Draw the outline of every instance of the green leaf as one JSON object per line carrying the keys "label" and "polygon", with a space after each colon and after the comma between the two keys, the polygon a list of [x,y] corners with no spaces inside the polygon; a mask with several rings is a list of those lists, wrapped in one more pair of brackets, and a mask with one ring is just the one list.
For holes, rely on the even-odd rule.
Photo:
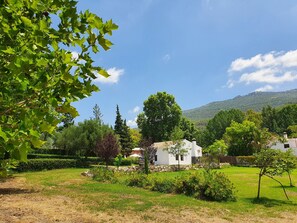
{"label": "green leaf", "polygon": [[45,122],[44,122],[40,125],[41,131],[45,132],[52,133],[55,128],[55,126],[53,126]]}
{"label": "green leaf", "polygon": [[8,138],[5,132],[3,132],[1,126],[0,127],[0,137],[4,139],[5,143],[6,142],[8,141]]}
{"label": "green leaf", "polygon": [[106,70],[102,69],[99,71],[99,74],[107,78],[110,76],[107,72]]}
{"label": "green leaf", "polygon": [[32,141],[31,142],[35,148],[39,148],[46,142],[35,138],[30,140]]}
{"label": "green leaf", "polygon": [[9,47],[5,50],[3,50],[1,51],[9,54],[15,54],[14,50],[10,47]]}
{"label": "green leaf", "polygon": [[34,26],[31,21],[31,20],[26,17],[22,16],[21,15],[21,19],[26,26],[33,28]]}

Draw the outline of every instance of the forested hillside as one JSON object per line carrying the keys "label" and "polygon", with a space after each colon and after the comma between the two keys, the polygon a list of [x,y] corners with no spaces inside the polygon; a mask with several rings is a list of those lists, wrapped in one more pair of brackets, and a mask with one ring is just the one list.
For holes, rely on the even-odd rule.
{"label": "forested hillside", "polygon": [[254,92],[244,96],[238,96],[232,99],[227,100],[223,101],[214,102],[207,104],[207,105],[192,109],[183,111],[183,115],[188,118],[195,121],[199,120],[203,120],[213,118],[215,114],[222,110],[228,110],[233,108],[243,110],[241,111],[246,111],[250,109],[257,111],[261,111],[262,107],[269,105],[272,107],[276,107],[281,106],[286,104],[297,103],[297,89],[281,92]]}

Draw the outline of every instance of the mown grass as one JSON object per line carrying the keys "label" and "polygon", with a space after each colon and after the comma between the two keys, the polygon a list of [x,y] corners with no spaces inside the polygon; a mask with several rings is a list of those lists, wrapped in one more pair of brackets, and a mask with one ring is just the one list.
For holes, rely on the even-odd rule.
{"label": "mown grass", "polygon": [[[237,202],[210,202],[198,200],[183,195],[165,194],[154,192],[139,188],[130,187],[120,184],[99,183],[89,178],[79,175],[86,169],[65,169],[18,174],[17,177],[25,177],[30,185],[34,187],[41,188],[41,192],[47,196],[59,195],[68,196],[77,200],[85,204],[90,210],[97,211],[130,211],[137,212],[151,210],[157,207],[167,208],[175,211],[179,211],[185,208],[197,211],[207,208],[210,215],[216,215],[219,213],[224,213],[224,217],[248,214],[260,217],[272,217],[277,216],[283,212],[297,213],[297,187],[286,187],[287,191],[291,201],[287,201],[278,183],[268,178],[263,178],[262,183],[260,200],[255,200],[257,191],[258,175],[258,168],[231,167],[229,168],[218,170],[225,173],[234,184],[237,190]],[[187,171],[180,172],[158,173],[152,174],[156,177],[173,178],[182,174],[186,174]],[[287,176],[277,178],[285,185],[289,185],[289,181]],[[293,182],[297,183],[297,171],[292,174]]]}

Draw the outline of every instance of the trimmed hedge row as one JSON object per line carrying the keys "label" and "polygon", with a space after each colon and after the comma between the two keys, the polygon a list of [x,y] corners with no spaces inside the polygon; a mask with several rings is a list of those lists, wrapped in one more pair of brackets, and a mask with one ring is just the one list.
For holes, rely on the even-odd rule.
{"label": "trimmed hedge row", "polygon": [[255,156],[222,156],[219,158],[221,163],[230,163],[231,165],[240,166],[254,166],[255,164]]}
{"label": "trimmed hedge row", "polygon": [[30,152],[30,153],[35,154],[51,154],[62,155],[66,155],[66,151],[61,149],[42,149],[38,148],[40,149],[34,149],[31,151]]}
{"label": "trimmed hedge row", "polygon": [[27,157],[29,159],[41,159],[39,158],[46,159],[77,159],[80,157],[68,155],[64,155],[50,154],[28,154]]}
{"label": "trimmed hedge row", "polygon": [[19,172],[32,171],[51,170],[52,169],[73,168],[76,167],[89,167],[89,163],[84,161],[85,160],[65,159],[32,159],[25,162],[21,162],[15,170]]}

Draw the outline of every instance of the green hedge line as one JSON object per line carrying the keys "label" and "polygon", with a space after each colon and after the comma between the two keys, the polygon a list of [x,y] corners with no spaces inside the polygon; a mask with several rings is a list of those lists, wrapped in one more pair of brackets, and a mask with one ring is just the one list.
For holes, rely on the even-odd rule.
{"label": "green hedge line", "polygon": [[51,154],[62,155],[66,155],[66,151],[61,149],[34,149],[29,153],[36,154]]}
{"label": "green hedge line", "polygon": [[27,158],[30,159],[40,159],[40,158],[44,159],[48,158],[46,159],[77,159],[80,157],[76,156],[65,155],[49,154],[28,154]]}
{"label": "green hedge line", "polygon": [[21,162],[15,170],[19,172],[32,171],[51,170],[52,169],[73,168],[76,167],[87,167],[89,166],[89,162],[84,162],[83,160],[67,159],[32,159],[25,162]]}

